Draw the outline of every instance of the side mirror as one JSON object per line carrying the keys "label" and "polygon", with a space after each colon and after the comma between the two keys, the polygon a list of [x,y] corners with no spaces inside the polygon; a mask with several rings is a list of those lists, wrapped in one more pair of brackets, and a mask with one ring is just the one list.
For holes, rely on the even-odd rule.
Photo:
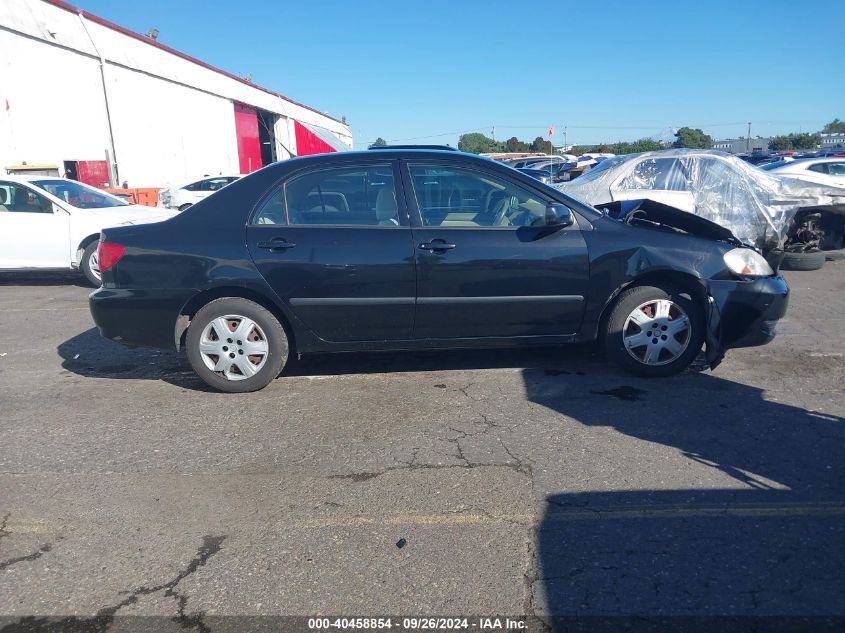
{"label": "side mirror", "polygon": [[545,218],[547,226],[553,226],[558,228],[562,228],[570,226],[574,224],[574,219],[571,210],[564,205],[556,203],[551,203],[546,207]]}

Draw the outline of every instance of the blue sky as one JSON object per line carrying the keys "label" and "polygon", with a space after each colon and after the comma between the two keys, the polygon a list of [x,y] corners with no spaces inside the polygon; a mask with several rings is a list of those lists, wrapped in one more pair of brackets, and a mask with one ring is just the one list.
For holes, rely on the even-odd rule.
{"label": "blue sky", "polygon": [[563,143],[563,126],[567,126],[569,143],[629,140],[656,134],[670,126],[692,125],[718,138],[745,135],[748,121],[752,121],[752,135],[816,130],[835,117],[845,120],[845,0],[582,1],[442,0],[415,1],[253,0],[248,2],[168,0],[74,0],[80,7],[135,31],[159,28],[159,41],[238,75],[252,73],[254,82],[338,117],[346,115],[358,149],[380,136],[392,142],[456,143],[460,132],[475,131],[530,140],[556,125],[554,143]]}

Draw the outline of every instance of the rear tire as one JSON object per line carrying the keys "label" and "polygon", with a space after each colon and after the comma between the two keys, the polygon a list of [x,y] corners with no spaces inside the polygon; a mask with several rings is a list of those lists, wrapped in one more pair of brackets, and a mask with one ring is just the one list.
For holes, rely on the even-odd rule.
{"label": "rear tire", "polygon": [[272,382],[281,372],[287,361],[289,353],[289,343],[284,329],[277,318],[261,305],[246,299],[229,297],[211,301],[198,311],[191,322],[186,335],[186,351],[188,359],[197,376],[210,387],[228,393],[242,393],[260,390]]}
{"label": "rear tire", "polygon": [[809,252],[785,252],[781,263],[780,268],[784,270],[801,271],[811,271],[820,269],[824,266],[825,260],[825,253],[822,251],[813,251]]}
{"label": "rear tire", "polygon": [[101,275],[97,258],[97,252],[99,241],[95,240],[84,248],[80,264],[80,268],[88,281],[93,286],[99,288],[102,284]]}
{"label": "rear tire", "polygon": [[680,373],[694,361],[701,349],[704,339],[705,318],[702,307],[676,289],[647,286],[637,286],[621,292],[606,322],[604,344],[607,357],[628,372],[645,377],[665,377]]}

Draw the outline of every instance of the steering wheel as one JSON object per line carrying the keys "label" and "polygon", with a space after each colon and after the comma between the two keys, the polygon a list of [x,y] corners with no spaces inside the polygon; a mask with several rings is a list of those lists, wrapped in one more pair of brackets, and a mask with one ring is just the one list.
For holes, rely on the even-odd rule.
{"label": "steering wheel", "polygon": [[499,207],[495,215],[491,226],[510,226],[511,223],[507,216],[507,214],[510,209],[510,197],[506,197],[499,203]]}

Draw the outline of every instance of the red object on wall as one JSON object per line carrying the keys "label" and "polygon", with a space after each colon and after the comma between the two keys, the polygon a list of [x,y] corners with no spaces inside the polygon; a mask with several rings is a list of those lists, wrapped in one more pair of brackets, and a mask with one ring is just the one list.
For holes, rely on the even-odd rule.
{"label": "red object on wall", "polygon": [[261,156],[257,113],[254,107],[234,103],[234,110],[236,133],[239,158],[240,173],[247,174],[263,167]]}
{"label": "red object on wall", "polygon": [[83,183],[99,188],[109,185],[109,173],[108,162],[104,160],[94,160],[90,161],[76,161],[76,180]]}
{"label": "red object on wall", "polygon": [[301,156],[324,153],[335,152],[336,149],[320,138],[303,125],[297,121],[294,121],[297,155]]}

